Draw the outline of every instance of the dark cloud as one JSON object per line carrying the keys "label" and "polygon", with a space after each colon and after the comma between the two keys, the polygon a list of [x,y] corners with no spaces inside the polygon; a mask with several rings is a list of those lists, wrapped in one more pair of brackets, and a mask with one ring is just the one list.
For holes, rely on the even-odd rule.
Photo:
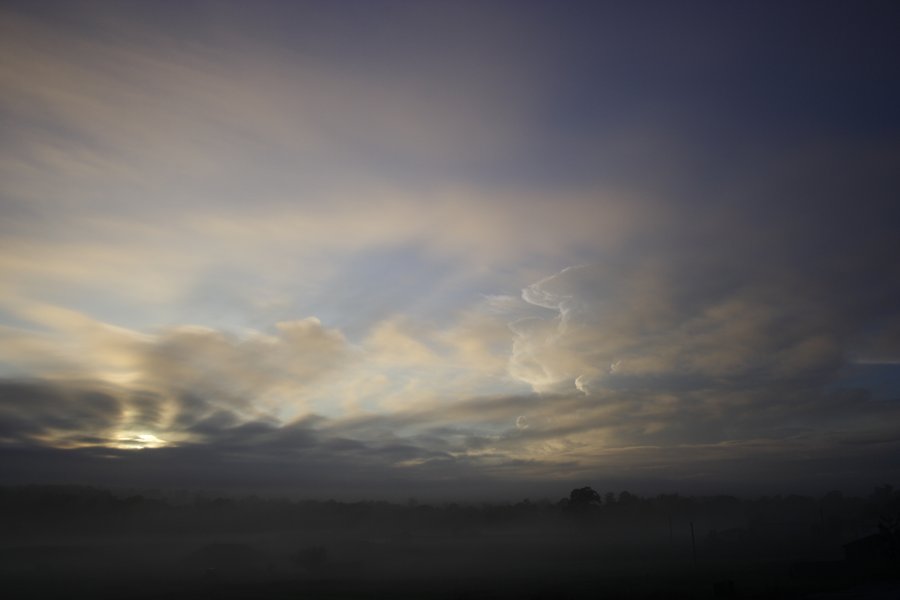
{"label": "dark cloud", "polygon": [[[128,400],[114,400],[116,393],[91,391],[84,383],[79,391],[61,392],[59,387],[37,382],[5,382],[4,391],[3,483],[54,481],[118,485],[269,490],[318,496],[401,498],[424,493],[446,498],[489,497],[496,493],[527,493],[589,478],[649,490],[678,484],[679,489],[719,485],[735,491],[760,490],[778,484],[801,490],[870,484],[872,478],[897,473],[897,403],[873,400],[865,391],[782,390],[780,397],[765,391],[724,393],[716,389],[671,396],[654,390],[466,400],[462,413],[468,425],[448,426],[441,410],[342,421],[317,417],[282,425],[269,421],[241,421],[234,414],[218,413],[194,426],[195,439],[161,447],[141,447],[142,440],[115,436],[116,423]],[[40,411],[14,409],[34,402],[57,414],[50,420]],[[479,405],[487,409],[485,422],[476,422]],[[497,428],[502,412],[508,416],[505,427]],[[409,436],[390,433],[411,429]],[[529,415],[526,422],[515,420],[521,414]]]}
{"label": "dark cloud", "polygon": [[122,415],[123,403],[109,390],[102,387],[76,383],[55,383],[36,381],[0,381],[0,428],[4,444],[25,443],[43,444],[53,441],[59,444],[80,443],[88,434],[103,434],[111,432]]}

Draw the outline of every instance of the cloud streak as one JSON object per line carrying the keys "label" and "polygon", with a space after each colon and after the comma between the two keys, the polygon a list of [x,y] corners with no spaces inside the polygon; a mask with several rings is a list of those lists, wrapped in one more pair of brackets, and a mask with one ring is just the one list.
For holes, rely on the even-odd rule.
{"label": "cloud streak", "polygon": [[648,481],[798,481],[828,486],[898,473],[895,458],[900,276],[900,219],[895,75],[882,57],[899,54],[880,8],[854,8],[859,36],[846,34],[846,20],[825,10],[814,27],[803,9],[785,8],[774,23],[766,10],[627,8],[387,3],[388,8],[279,3],[155,6],[49,2],[0,8],[0,181],[0,368],[2,445],[15,480],[62,476],[64,463],[87,478],[114,480],[133,465],[135,479],[164,480],[163,459],[179,462],[178,481],[263,482],[330,490],[403,485],[506,484],[636,476]]}

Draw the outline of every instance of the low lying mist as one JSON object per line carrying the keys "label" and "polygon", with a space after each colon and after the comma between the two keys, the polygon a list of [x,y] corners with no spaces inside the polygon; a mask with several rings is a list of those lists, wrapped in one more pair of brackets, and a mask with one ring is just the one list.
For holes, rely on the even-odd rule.
{"label": "low lying mist", "polygon": [[146,492],[123,495],[88,487],[31,486],[0,489],[0,575],[15,597],[59,597],[76,591],[97,597],[138,598],[215,596],[229,598],[367,598],[371,597],[532,598],[629,597],[633,598],[792,597],[850,589],[897,589],[900,493],[887,485],[864,497],[849,497],[835,491],[821,497],[777,496],[743,499],[730,496],[688,497],[672,494],[643,498],[625,491],[600,493],[589,487],[573,489],[561,499],[489,504],[445,504],[317,501],[180,492]]}

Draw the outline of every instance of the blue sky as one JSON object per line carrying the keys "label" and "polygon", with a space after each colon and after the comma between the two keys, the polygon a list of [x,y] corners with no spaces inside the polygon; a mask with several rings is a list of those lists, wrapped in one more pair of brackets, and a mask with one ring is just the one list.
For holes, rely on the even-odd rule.
{"label": "blue sky", "polygon": [[[887,3],[443,2],[7,2],[0,9],[0,250],[0,439],[11,481],[55,480],[65,471],[92,483],[173,484],[216,480],[204,457],[253,485],[362,494],[546,489],[560,482],[619,481],[655,490],[697,485],[822,488],[872,485],[897,477],[900,343],[900,210],[897,11]],[[184,467],[168,481],[153,465],[173,457]]]}

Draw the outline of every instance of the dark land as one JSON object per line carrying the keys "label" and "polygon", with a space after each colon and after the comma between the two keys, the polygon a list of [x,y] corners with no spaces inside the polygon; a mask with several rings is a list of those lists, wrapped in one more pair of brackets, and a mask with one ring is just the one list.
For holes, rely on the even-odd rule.
{"label": "dark land", "polygon": [[729,496],[688,497],[671,494],[643,498],[626,492],[599,494],[589,487],[572,490],[564,499],[478,505],[317,501],[175,492],[115,493],[88,487],[34,486],[0,488],[0,573],[7,598],[366,598],[549,598],[897,598],[900,594],[900,492],[886,484],[865,497],[849,497],[835,491],[818,498],[792,495],[741,499]]}

